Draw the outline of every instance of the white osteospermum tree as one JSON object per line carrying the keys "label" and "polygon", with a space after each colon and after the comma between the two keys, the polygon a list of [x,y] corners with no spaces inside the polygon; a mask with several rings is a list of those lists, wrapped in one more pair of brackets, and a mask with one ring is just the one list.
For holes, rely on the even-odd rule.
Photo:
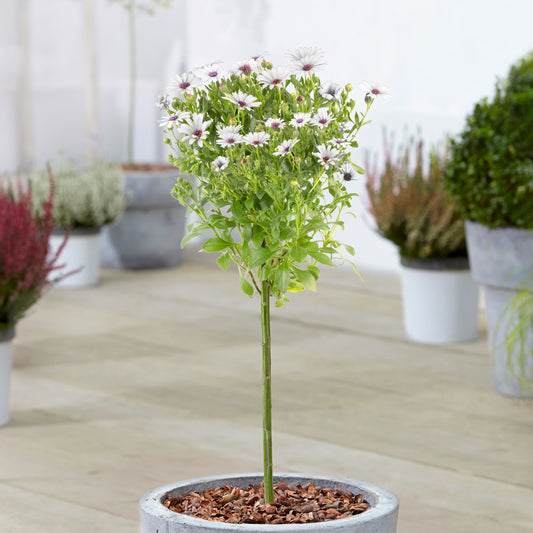
{"label": "white osteospermum tree", "polygon": [[[347,189],[348,184],[361,169],[352,163],[349,149],[357,147],[355,137],[375,99],[367,94],[362,112],[355,110],[355,102],[350,96],[351,84],[343,88],[331,82],[322,83],[316,72],[326,64],[322,52],[315,48],[303,48],[287,54],[292,64],[288,67],[278,67],[258,57],[236,63],[231,73],[220,76],[219,65],[197,69],[203,76],[195,77],[192,88],[185,91],[173,84],[174,94],[160,99],[169,103],[163,125],[167,127],[165,141],[175,152],[168,159],[184,174],[197,177],[180,176],[174,190],[175,197],[197,215],[198,220],[189,224],[182,246],[191,238],[203,234],[210,236],[201,249],[207,252],[219,252],[218,265],[226,270],[232,261],[238,266],[241,288],[248,296],[257,293],[261,296],[262,351],[263,359],[264,472],[265,502],[273,502],[270,379],[270,298],[274,295],[277,305],[283,305],[288,291],[315,290],[321,265],[334,266],[334,260],[348,261],[345,256],[354,254],[354,248],[335,239],[335,230],[343,225],[342,214],[356,194]],[[189,81],[189,74],[184,74],[176,79]]]}

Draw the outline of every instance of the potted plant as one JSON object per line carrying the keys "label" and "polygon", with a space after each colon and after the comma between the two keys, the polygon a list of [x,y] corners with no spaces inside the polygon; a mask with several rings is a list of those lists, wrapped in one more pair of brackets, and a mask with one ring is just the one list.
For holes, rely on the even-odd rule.
{"label": "potted plant", "polygon": [[[508,353],[504,344],[495,340],[495,330],[500,318],[510,299],[520,290],[531,290],[530,280],[533,273],[533,212],[531,199],[533,191],[533,51],[511,67],[506,79],[497,82],[493,99],[483,98],[474,107],[461,134],[451,142],[452,155],[445,172],[446,184],[460,211],[466,218],[466,236],[473,275],[476,281],[482,285],[484,293],[490,346],[493,358],[493,371],[495,387],[501,394],[512,396],[530,396],[531,379],[527,379],[526,368],[522,365],[523,377],[509,375]],[[522,362],[528,363],[533,355]],[[531,345],[528,353],[533,354]],[[524,388],[524,380],[529,384]]]}
{"label": "potted plant", "polygon": [[116,224],[106,227],[102,232],[101,255],[101,264],[106,267],[122,269],[142,269],[167,267],[177,265],[181,260],[181,251],[179,244],[184,232],[185,222],[185,209],[170,196],[178,173],[175,168],[167,164],[140,163],[135,159],[134,144],[136,99],[137,61],[136,17],[139,12],[153,14],[156,7],[169,7],[170,0],[109,0],[121,4],[127,12],[130,60],[129,101],[127,147],[127,161],[122,167],[124,178],[124,189],[129,200],[124,214]]}
{"label": "potted plant", "polygon": [[118,166],[100,160],[80,166],[73,162],[63,161],[47,169],[37,170],[32,174],[34,207],[38,216],[42,214],[43,202],[53,190],[54,197],[52,216],[56,228],[50,238],[50,250],[57,251],[63,241],[65,234],[69,234],[70,238],[62,250],[60,260],[64,265],[64,271],[77,271],[55,283],[57,287],[76,288],[95,286],[99,280],[99,256],[101,228],[118,220],[123,212],[125,203],[122,187],[122,173]]}
{"label": "potted plant", "polygon": [[9,420],[9,396],[12,361],[12,341],[15,335],[16,324],[30,307],[39,299],[50,275],[57,267],[57,254],[49,254],[48,239],[54,227],[52,212],[52,195],[48,197],[42,206],[41,215],[37,216],[32,209],[32,194],[31,189],[25,191],[21,188],[14,190],[10,185],[0,182],[0,426],[7,424]]}
{"label": "potted plant", "polygon": [[370,209],[380,234],[397,246],[400,254],[403,297],[404,325],[407,337],[416,342],[432,344],[452,343],[472,340],[477,337],[478,291],[470,273],[465,240],[464,222],[454,202],[449,199],[442,176],[447,155],[439,155],[434,149],[430,152],[429,165],[425,165],[423,141],[419,141],[416,147],[412,143],[406,146],[397,161],[393,161],[391,146],[386,146],[385,166],[381,172],[374,170],[368,172],[366,186]]}
{"label": "potted plant", "polygon": [[[322,82],[316,73],[325,62],[321,51],[314,48],[303,48],[290,53],[291,67],[276,66],[259,57],[237,63],[231,72],[222,74],[220,65],[210,65],[201,70],[208,75],[187,94],[180,94],[168,100],[167,119],[170,125],[165,142],[175,151],[168,159],[183,172],[174,189],[176,199],[198,217],[188,225],[188,233],[182,244],[199,235],[208,237],[202,246],[202,251],[219,253],[218,265],[225,270],[235,263],[241,289],[248,296],[258,295],[260,299],[263,383],[263,473],[194,480],[162,487],[145,495],[140,502],[143,533],[194,531],[327,531],[396,532],[398,502],[390,492],[356,481],[320,478],[316,476],[273,474],[271,419],[271,336],[270,319],[271,299],[280,307],[287,302],[287,293],[315,289],[322,265],[334,265],[335,260],[349,261],[354,249],[336,239],[335,230],[343,227],[343,213],[355,195],[349,188],[359,169],[351,162],[349,149],[357,146],[355,135],[364,124],[375,97],[386,90],[377,86],[367,86],[366,107],[362,112],[355,111],[355,102],[350,96],[351,85],[343,87],[332,82]],[[354,517],[344,508],[343,497],[352,500]],[[320,502],[331,502],[332,507],[320,510]],[[339,506],[343,512],[327,512]],[[343,519],[314,523],[335,517]]]}

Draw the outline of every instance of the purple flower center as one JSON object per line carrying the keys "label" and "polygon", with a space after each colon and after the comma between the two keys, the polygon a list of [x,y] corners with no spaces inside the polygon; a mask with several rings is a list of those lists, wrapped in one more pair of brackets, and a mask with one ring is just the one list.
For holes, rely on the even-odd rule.
{"label": "purple flower center", "polygon": [[237,101],[238,105],[240,105],[242,107],[246,107],[246,105],[247,105],[245,101],[241,100]]}
{"label": "purple flower center", "polygon": [[171,121],[175,121],[179,119],[179,115],[175,114],[177,115],[170,116],[168,120]]}
{"label": "purple flower center", "polygon": [[374,88],[371,90],[372,94],[377,95],[381,94],[380,93],[379,89],[375,88]]}
{"label": "purple flower center", "polygon": [[201,137],[202,134],[202,130],[198,129],[196,129],[193,133],[192,135],[196,137]]}
{"label": "purple flower center", "polygon": [[304,120],[303,118],[299,118],[295,121],[299,124],[301,124],[305,121]]}
{"label": "purple flower center", "polygon": [[216,77],[217,77],[218,73],[217,71],[212,71],[208,73],[208,76],[213,78]]}
{"label": "purple flower center", "polygon": [[239,66],[239,70],[244,73],[248,73],[251,72],[251,68],[250,65],[246,64]]}
{"label": "purple flower center", "polygon": [[254,140],[253,142],[252,140],[252,144],[256,146],[260,145],[262,143],[258,140]]}
{"label": "purple flower center", "polygon": [[285,153],[288,153],[289,152],[291,147],[289,146],[287,146],[284,150]]}
{"label": "purple flower center", "polygon": [[271,126],[274,129],[278,129],[281,125],[281,123],[279,122],[273,122],[272,121]]}
{"label": "purple flower center", "polygon": [[325,156],[322,158],[325,163],[328,163],[330,159],[330,157],[329,156]]}
{"label": "purple flower center", "polygon": [[324,125],[328,123],[328,120],[325,118],[323,118],[318,121],[319,123]]}
{"label": "purple flower center", "polygon": [[313,67],[313,65],[311,64],[305,64],[304,66],[303,64],[302,70],[308,72],[306,71],[310,71]]}
{"label": "purple flower center", "polygon": [[228,143],[226,144],[231,144],[235,143],[235,139],[233,138],[228,138],[226,142]]}
{"label": "purple flower center", "polygon": [[179,88],[183,90],[187,89],[191,84],[190,83],[185,81],[185,82],[180,83]]}
{"label": "purple flower center", "polygon": [[346,173],[344,173],[343,178],[346,181],[351,181],[352,179],[352,174],[348,172]]}
{"label": "purple flower center", "polygon": [[271,83],[274,85],[276,85],[280,84],[282,80],[278,78],[274,79],[273,79]]}

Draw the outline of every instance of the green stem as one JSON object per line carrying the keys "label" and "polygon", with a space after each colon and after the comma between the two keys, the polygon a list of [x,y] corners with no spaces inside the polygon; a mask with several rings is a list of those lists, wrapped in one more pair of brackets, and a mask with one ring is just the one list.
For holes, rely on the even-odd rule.
{"label": "green stem", "polygon": [[130,92],[129,111],[128,134],[128,165],[133,166],[133,149],[134,135],[133,131],[134,127],[135,100],[136,94],[136,63],[135,28],[135,6],[133,1],[129,8],[129,29],[130,51]]}
{"label": "green stem", "polygon": [[271,389],[271,344],[270,321],[270,287],[268,281],[262,281],[261,300],[262,351],[263,375],[263,446],[264,468],[264,493],[265,503],[270,503],[274,502],[273,487],[272,445]]}

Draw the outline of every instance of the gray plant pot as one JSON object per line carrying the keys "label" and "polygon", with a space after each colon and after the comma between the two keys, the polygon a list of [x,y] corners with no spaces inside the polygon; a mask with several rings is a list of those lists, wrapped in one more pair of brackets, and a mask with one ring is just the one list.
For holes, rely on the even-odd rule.
{"label": "gray plant pot", "polygon": [[[526,353],[531,354],[525,365],[516,365],[519,357],[518,349],[509,354],[505,345],[505,333],[502,319],[504,312],[508,310],[511,300],[519,290],[527,290],[531,293],[533,286],[533,231],[511,228],[502,228],[490,229],[478,223],[467,221],[466,226],[466,234],[471,268],[474,279],[482,286],[485,298],[488,332],[493,364],[493,377],[496,390],[501,394],[513,397],[533,397],[533,331],[529,335],[529,341],[526,340]],[[515,376],[508,371],[513,368]]]}
{"label": "gray plant pot", "polygon": [[186,210],[170,195],[180,171],[176,169],[158,171],[124,171],[124,187],[128,200],[128,205],[122,217],[117,223],[103,228],[101,235],[101,265],[108,268],[123,269],[145,269],[169,267],[179,264],[181,260],[180,243],[184,235]]}
{"label": "gray plant pot", "polygon": [[360,515],[349,518],[309,524],[274,525],[242,524],[230,524],[199,519],[170,511],[162,503],[168,493],[175,495],[227,485],[242,487],[259,483],[263,480],[262,474],[246,474],[223,477],[212,477],[190,480],[161,487],[146,494],[140,501],[140,512],[143,533],[205,533],[209,532],[262,533],[324,533],[328,532],[345,533],[396,533],[399,506],[397,498],[391,492],[363,482],[341,478],[332,478],[303,474],[280,474],[274,476],[274,481],[284,481],[289,484],[305,484],[311,481],[318,486],[344,489],[356,494],[363,494],[372,507]]}

